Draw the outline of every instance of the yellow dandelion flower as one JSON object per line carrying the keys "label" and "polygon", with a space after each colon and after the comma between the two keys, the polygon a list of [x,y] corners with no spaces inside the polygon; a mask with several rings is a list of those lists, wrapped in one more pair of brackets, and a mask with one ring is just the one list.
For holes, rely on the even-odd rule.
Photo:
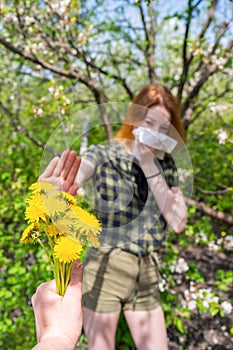
{"label": "yellow dandelion flower", "polygon": [[47,213],[47,214],[50,218],[54,216],[55,215],[59,215],[59,213],[63,213],[68,209],[68,205],[66,201],[57,193],[52,193],[54,194],[42,194],[42,198],[43,204]]}
{"label": "yellow dandelion flower", "polygon": [[87,228],[87,230],[91,230],[94,232],[100,232],[101,228],[100,222],[99,221],[96,217],[95,215],[91,214],[80,207],[78,206],[71,206],[71,208],[83,225],[83,226]]}
{"label": "yellow dandelion flower", "polygon": [[32,236],[33,231],[37,231],[38,229],[37,225],[34,223],[31,224],[23,231],[22,236],[20,240],[21,243],[27,243],[32,240],[33,237]]}
{"label": "yellow dandelion flower", "polygon": [[58,230],[56,226],[52,224],[50,224],[48,225],[46,230],[48,235],[51,237],[56,237],[57,235],[61,235],[62,233]]}
{"label": "yellow dandelion flower", "polygon": [[225,237],[227,233],[224,231],[222,231],[221,234],[222,237]]}
{"label": "yellow dandelion flower", "polygon": [[73,218],[69,227],[69,228],[70,229],[65,231],[66,236],[75,241],[79,241],[83,245],[87,245],[88,241],[92,243],[95,247],[99,247],[99,242],[96,236],[96,235],[100,233],[101,227],[101,226],[98,220],[94,215],[87,212],[81,208],[77,206],[71,206],[72,210],[69,213],[70,217],[74,217]]}
{"label": "yellow dandelion flower", "polygon": [[39,193],[36,193],[27,200],[28,204],[28,205],[25,211],[25,218],[30,222],[39,222],[40,219],[44,221],[46,221],[46,213],[41,197]]}
{"label": "yellow dandelion flower", "polygon": [[40,182],[35,182],[37,183],[33,183],[29,188],[31,190],[35,193],[35,192],[38,193],[40,192]]}
{"label": "yellow dandelion flower", "polygon": [[82,251],[82,247],[80,243],[79,242],[75,242],[66,237],[61,237],[58,241],[58,243],[54,246],[53,253],[54,257],[58,259],[61,262],[68,263],[72,262],[77,259],[80,255]]}
{"label": "yellow dandelion flower", "polygon": [[66,205],[66,210],[59,214],[53,216],[52,219],[53,224],[59,232],[74,241],[79,241],[83,245],[87,244],[88,241],[91,241],[94,246],[98,246],[98,239],[93,237],[100,232],[101,228],[100,223],[94,215],[90,214],[81,208],[77,206],[72,205],[70,206]]}
{"label": "yellow dandelion flower", "polygon": [[43,192],[45,193],[56,191],[55,187],[50,183],[48,182],[43,181],[39,181],[35,183],[33,183],[30,187],[30,189],[35,193]]}
{"label": "yellow dandelion flower", "polygon": [[76,205],[76,201],[75,197],[69,194],[70,193],[63,192],[63,194],[65,198],[68,202],[69,204]]}
{"label": "yellow dandelion flower", "polygon": [[100,245],[99,241],[95,234],[91,233],[93,232],[88,232],[87,237],[88,239],[92,244],[95,248],[99,247]]}
{"label": "yellow dandelion flower", "polygon": [[83,246],[87,245],[89,241],[95,248],[96,248],[100,246],[99,240],[98,240],[97,236],[90,231],[83,234],[79,232],[76,232],[76,240],[78,240],[82,245]]}
{"label": "yellow dandelion flower", "polygon": [[63,216],[54,217],[52,221],[55,226],[56,226],[57,230],[63,233],[65,233],[66,232],[68,228],[72,226],[75,218],[71,216],[67,215],[67,211]]}

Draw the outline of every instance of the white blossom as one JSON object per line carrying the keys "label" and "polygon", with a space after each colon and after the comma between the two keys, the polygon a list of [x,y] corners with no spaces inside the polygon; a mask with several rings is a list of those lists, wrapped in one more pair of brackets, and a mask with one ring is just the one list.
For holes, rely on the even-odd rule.
{"label": "white blossom", "polygon": [[227,62],[227,58],[221,57],[217,57],[213,55],[211,57],[211,62],[215,65],[220,69],[223,69],[224,66]]}
{"label": "white blossom", "polygon": [[194,282],[192,281],[191,280],[189,289],[185,290],[184,293],[184,298],[181,303],[183,307],[186,307],[192,311],[196,309],[197,305],[197,301],[196,303],[197,297],[197,289]]}
{"label": "white blossom", "polygon": [[177,261],[173,262],[171,266],[170,265],[170,270],[173,274],[174,272],[180,274],[189,270],[188,264],[186,262],[184,258],[179,258]]}
{"label": "white blossom", "polygon": [[217,241],[217,243],[220,247],[223,242],[223,238],[219,238]]}
{"label": "white blossom", "polygon": [[192,175],[189,170],[180,168],[177,169],[178,173],[178,177],[180,182],[185,183],[186,183],[187,179],[191,176],[192,176]]}
{"label": "white blossom", "polygon": [[57,12],[61,15],[63,15],[65,13],[66,9],[70,2],[70,0],[60,0],[59,2],[55,1],[50,1],[50,5],[53,10]]}
{"label": "white blossom", "polygon": [[217,252],[219,249],[219,245],[214,242],[216,241],[212,241],[208,243],[208,248],[209,250]]}
{"label": "white blossom", "polygon": [[215,296],[210,288],[203,288],[198,290],[198,298],[202,300],[203,306],[208,309],[210,305],[210,303],[214,302],[217,303],[219,302],[219,297]]}
{"label": "white blossom", "polygon": [[225,249],[229,251],[233,251],[233,236],[229,236],[229,235],[225,237],[224,242],[223,244]]}
{"label": "white blossom", "polygon": [[226,142],[228,136],[226,131],[221,128],[221,129],[215,131],[215,132],[217,135],[218,140],[219,144],[220,144],[224,145]]}
{"label": "white blossom", "polygon": [[223,310],[225,315],[230,315],[232,311],[232,306],[230,302],[226,301],[225,301],[221,303],[221,306]]}
{"label": "white blossom", "polygon": [[192,280],[190,283],[190,292],[195,293],[196,293],[196,289],[197,290],[194,282]]}
{"label": "white blossom", "polygon": [[24,19],[26,27],[27,26],[29,26],[34,22],[34,18],[29,16],[25,16]]}
{"label": "white blossom", "polygon": [[210,102],[208,105],[209,110],[213,113],[219,113],[223,112],[227,110],[227,106],[225,105],[216,105],[216,102]]}
{"label": "white blossom", "polygon": [[58,90],[56,90],[54,94],[54,97],[57,98],[58,98],[60,94]]}
{"label": "white blossom", "polygon": [[42,116],[43,114],[43,109],[42,108],[38,108],[37,110],[37,114],[38,116]]}
{"label": "white blossom", "polygon": [[159,283],[159,288],[160,292],[163,292],[168,289],[168,284],[166,280],[164,279],[166,278],[160,278]]}
{"label": "white blossom", "polygon": [[19,15],[23,15],[24,13],[24,9],[25,8],[22,7],[18,8],[18,11]]}
{"label": "white blossom", "polygon": [[55,90],[56,89],[52,86],[48,88],[48,91],[51,93],[53,93]]}
{"label": "white blossom", "polygon": [[201,241],[205,243],[209,242],[208,241],[208,238],[206,234],[205,234],[201,231],[196,235],[195,239],[195,243],[197,244]]}
{"label": "white blossom", "polygon": [[192,311],[196,309],[197,304],[195,300],[192,300],[188,301],[187,305],[188,309]]}
{"label": "white blossom", "polygon": [[72,49],[71,47],[70,52],[72,55],[76,55],[77,54],[77,50],[73,48]]}
{"label": "white blossom", "polygon": [[188,290],[185,290],[184,292],[184,296],[187,301],[194,300],[198,299],[197,298],[197,293],[195,288],[192,292],[191,289]]}

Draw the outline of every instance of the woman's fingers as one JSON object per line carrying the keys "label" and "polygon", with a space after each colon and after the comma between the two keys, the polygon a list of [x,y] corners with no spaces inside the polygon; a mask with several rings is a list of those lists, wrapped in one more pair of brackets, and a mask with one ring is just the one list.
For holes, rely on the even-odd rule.
{"label": "woman's fingers", "polygon": [[59,161],[59,157],[57,156],[58,157],[54,157],[50,162],[45,171],[40,175],[38,180],[41,181],[45,180],[52,176],[56,167],[57,167]]}
{"label": "woman's fingers", "polygon": [[66,160],[63,166],[63,168],[61,174],[62,178],[66,180],[66,179],[70,179],[73,183],[75,176],[72,181],[72,179],[71,173],[73,176],[73,172],[77,171],[76,172],[77,174],[78,167],[76,163],[77,161],[77,156],[75,151],[70,151],[66,158]]}
{"label": "woman's fingers", "polygon": [[77,173],[79,169],[81,161],[81,158],[80,157],[76,157],[73,162],[68,174],[67,173],[66,180],[69,181],[71,183],[73,183],[77,175]]}
{"label": "woman's fingers", "polygon": [[71,185],[66,191],[64,188],[64,191],[69,193],[70,194],[74,196],[74,194],[75,196],[79,187],[79,185],[78,184],[75,184]]}
{"label": "woman's fingers", "polygon": [[57,177],[61,176],[61,174],[64,168],[70,153],[70,152],[71,151],[67,150],[63,152],[55,169],[54,170],[53,175]]}

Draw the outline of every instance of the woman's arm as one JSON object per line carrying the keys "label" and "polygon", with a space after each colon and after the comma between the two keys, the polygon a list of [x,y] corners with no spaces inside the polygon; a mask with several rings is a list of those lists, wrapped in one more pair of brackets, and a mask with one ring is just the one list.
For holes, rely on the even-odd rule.
{"label": "woman's arm", "polygon": [[82,159],[81,162],[81,164],[79,168],[78,172],[76,176],[75,182],[79,184],[80,185],[85,181],[86,181],[92,177],[95,171],[95,167],[93,163],[90,160],[86,159]]}
{"label": "woman's arm", "polygon": [[183,231],[186,225],[187,217],[187,208],[184,200],[183,195],[179,187],[175,187],[169,188],[162,174],[161,169],[155,164],[154,159],[154,154],[146,147],[140,144],[141,158],[140,164],[148,182],[148,184],[151,190],[160,210],[169,226],[177,233],[179,233]]}

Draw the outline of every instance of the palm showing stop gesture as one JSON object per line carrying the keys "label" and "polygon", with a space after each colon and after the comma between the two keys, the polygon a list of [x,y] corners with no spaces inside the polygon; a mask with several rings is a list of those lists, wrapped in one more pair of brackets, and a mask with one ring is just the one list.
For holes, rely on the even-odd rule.
{"label": "palm showing stop gesture", "polygon": [[78,184],[74,182],[81,163],[81,158],[77,156],[76,152],[67,150],[62,153],[61,157],[54,157],[49,164],[44,172],[39,177],[38,181],[43,181],[48,182],[52,184],[59,190],[69,193],[74,196],[79,186]]}

